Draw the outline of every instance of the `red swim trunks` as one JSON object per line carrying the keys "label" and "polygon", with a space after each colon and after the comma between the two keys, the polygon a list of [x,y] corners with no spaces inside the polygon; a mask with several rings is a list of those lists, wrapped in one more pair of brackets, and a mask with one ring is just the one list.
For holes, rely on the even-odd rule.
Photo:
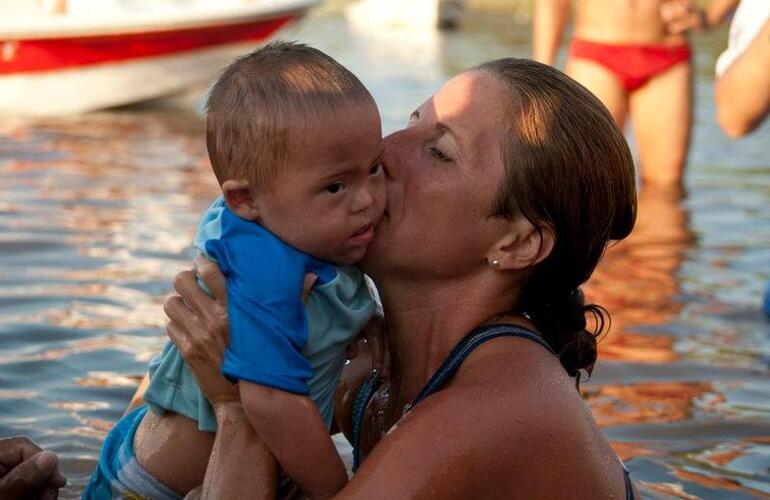
{"label": "red swim trunks", "polygon": [[570,56],[593,61],[605,67],[617,76],[622,86],[626,91],[631,92],[641,87],[654,77],[681,62],[691,61],[691,50],[689,44],[675,46],[653,45],[617,45],[573,39],[570,48]]}

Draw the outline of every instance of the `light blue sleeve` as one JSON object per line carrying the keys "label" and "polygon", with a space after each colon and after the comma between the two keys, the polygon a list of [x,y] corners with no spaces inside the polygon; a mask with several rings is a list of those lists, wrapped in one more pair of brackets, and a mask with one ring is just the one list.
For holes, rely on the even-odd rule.
{"label": "light blue sleeve", "polygon": [[301,301],[302,284],[308,257],[288,246],[256,223],[242,220],[225,209],[221,219],[221,238],[208,240],[204,250],[218,261],[227,281],[230,344],[225,352],[222,371],[228,378],[248,381],[303,395],[308,394],[308,381],[315,372],[301,352],[308,339],[306,311]]}

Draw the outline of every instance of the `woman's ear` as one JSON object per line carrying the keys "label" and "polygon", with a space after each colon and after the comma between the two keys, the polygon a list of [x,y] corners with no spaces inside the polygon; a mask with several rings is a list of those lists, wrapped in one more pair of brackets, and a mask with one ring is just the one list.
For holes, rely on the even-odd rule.
{"label": "woman's ear", "polygon": [[487,254],[487,262],[493,269],[510,270],[521,270],[532,267],[544,260],[552,252],[555,240],[552,230],[547,227],[536,227],[523,216],[519,216],[516,220],[510,223],[510,230],[492,246]]}
{"label": "woman's ear", "polygon": [[221,187],[227,207],[234,213],[243,219],[255,221],[259,219],[259,213],[257,201],[254,191],[251,187],[249,181],[242,179],[231,179],[224,182]]}

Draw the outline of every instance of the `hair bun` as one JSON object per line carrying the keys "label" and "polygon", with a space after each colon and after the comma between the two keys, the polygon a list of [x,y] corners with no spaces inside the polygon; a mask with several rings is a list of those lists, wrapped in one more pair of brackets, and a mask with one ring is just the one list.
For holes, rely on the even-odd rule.
{"label": "hair bun", "polygon": [[[527,312],[535,325],[545,339],[558,355],[561,363],[569,375],[573,377],[577,375],[581,369],[586,369],[590,373],[597,359],[597,338],[605,329],[607,314],[605,310],[596,304],[585,304],[584,296],[580,288],[576,288],[566,293],[551,295],[549,301],[543,306],[542,294],[533,294],[529,295],[530,300]],[[595,321],[596,327],[594,332],[587,330],[586,315],[591,315]]]}
{"label": "hair bun", "polygon": [[587,369],[589,376],[598,357],[596,336],[584,329],[573,333],[572,337],[565,342],[559,355],[560,362],[570,376],[576,376],[581,369]]}

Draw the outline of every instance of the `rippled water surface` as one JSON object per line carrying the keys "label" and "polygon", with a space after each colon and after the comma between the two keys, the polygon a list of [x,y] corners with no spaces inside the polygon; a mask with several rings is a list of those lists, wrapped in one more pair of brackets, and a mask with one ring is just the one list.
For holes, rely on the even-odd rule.
{"label": "rippled water surface", "polygon": [[[217,192],[202,142],[203,124],[196,99],[63,118],[39,120],[2,119],[0,129],[0,436],[25,433],[59,453],[70,484],[63,497],[77,497],[94,466],[102,438],[124,409],[154,352],[163,345],[161,304],[174,274],[187,265],[192,255],[189,245],[198,216]],[[760,312],[761,291],[770,278],[770,129],[767,125],[747,140],[731,142],[716,128],[712,98],[712,66],[725,37],[720,33],[698,40],[695,133],[687,179],[689,196],[682,201],[649,191],[641,193],[640,218],[633,236],[610,251],[587,291],[613,313],[613,331],[602,341],[599,365],[584,392],[601,425],[648,496],[691,498],[770,498],[770,393],[768,375],[770,325]],[[474,18],[463,32],[444,36],[415,25],[384,29],[362,10],[352,8],[318,12],[286,36],[312,43],[336,57],[364,80],[381,106],[386,132],[402,127],[410,112],[452,75],[472,64],[497,57],[529,55],[529,28],[512,14]]]}

